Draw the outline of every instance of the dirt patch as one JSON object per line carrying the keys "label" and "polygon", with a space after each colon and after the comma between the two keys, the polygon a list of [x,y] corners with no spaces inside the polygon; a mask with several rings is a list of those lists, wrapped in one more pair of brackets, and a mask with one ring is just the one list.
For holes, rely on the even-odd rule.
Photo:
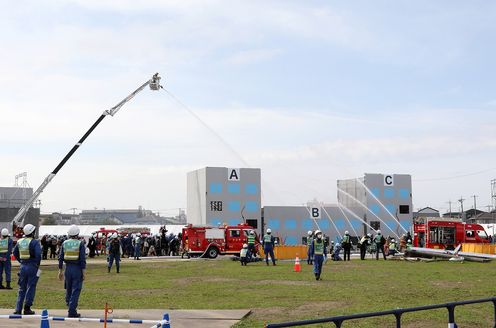
{"label": "dirt patch", "polygon": [[219,283],[234,282],[238,281],[238,279],[234,279],[218,277],[210,277],[206,278],[200,277],[185,277],[183,278],[174,279],[173,281],[173,285],[178,285],[182,286],[187,285],[193,283],[207,282],[210,283]]}
{"label": "dirt patch", "polygon": [[315,286],[315,282],[313,281],[304,281],[284,280],[260,280],[262,281],[257,281],[257,284],[280,285],[291,286]]}
{"label": "dirt patch", "polygon": [[467,287],[467,282],[457,281],[444,281],[440,280],[442,281],[432,281],[431,283],[434,287],[443,288],[456,288]]}

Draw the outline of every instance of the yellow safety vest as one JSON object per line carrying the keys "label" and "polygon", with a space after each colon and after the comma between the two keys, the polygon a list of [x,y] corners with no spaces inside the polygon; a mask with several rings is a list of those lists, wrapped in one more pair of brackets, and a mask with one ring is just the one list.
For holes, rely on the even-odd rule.
{"label": "yellow safety vest", "polygon": [[70,260],[74,261],[79,259],[80,251],[80,245],[81,241],[74,239],[69,239],[65,241],[64,240],[63,246],[64,256],[64,260]]}
{"label": "yellow safety vest", "polygon": [[6,239],[0,239],[0,253],[7,253],[8,251],[9,238],[4,238]]}
{"label": "yellow safety vest", "polygon": [[318,238],[314,240],[314,254],[317,255],[323,255],[324,251],[324,243],[322,239],[321,240],[319,243],[318,239]]}
{"label": "yellow safety vest", "polygon": [[32,238],[21,238],[17,243],[21,260],[27,260],[31,258],[29,248],[30,243],[32,240]]}
{"label": "yellow safety vest", "polygon": [[240,253],[240,257],[246,257],[247,255],[248,249],[246,248],[242,248]]}

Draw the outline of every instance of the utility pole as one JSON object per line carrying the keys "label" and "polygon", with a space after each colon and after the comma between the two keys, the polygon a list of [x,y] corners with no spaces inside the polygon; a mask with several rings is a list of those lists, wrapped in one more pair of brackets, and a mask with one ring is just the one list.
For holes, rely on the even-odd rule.
{"label": "utility pole", "polygon": [[477,214],[477,207],[476,198],[479,196],[475,195],[470,196],[473,198],[474,202],[474,213],[473,218],[475,218]]}
{"label": "utility pole", "polygon": [[452,218],[451,211],[452,213],[452,206],[451,208],[452,202],[450,199],[447,203],[449,204],[449,217]]}
{"label": "utility pole", "polygon": [[464,212],[463,203],[466,200],[462,198],[464,197],[462,195],[458,201],[459,203],[460,201],[461,207],[461,217],[463,221]]}

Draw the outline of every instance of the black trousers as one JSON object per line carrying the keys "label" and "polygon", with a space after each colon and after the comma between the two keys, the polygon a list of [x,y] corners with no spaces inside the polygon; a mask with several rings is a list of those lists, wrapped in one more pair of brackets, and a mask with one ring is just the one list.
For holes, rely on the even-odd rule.
{"label": "black trousers", "polygon": [[360,256],[361,260],[365,260],[366,252],[367,248],[366,245],[362,245],[361,247],[360,245]]}
{"label": "black trousers", "polygon": [[351,245],[347,245],[343,248],[344,250],[344,261],[348,260],[349,261],[350,261],[351,247]]}
{"label": "black trousers", "polygon": [[383,252],[382,253],[385,261],[386,259],[386,255],[384,251],[384,245],[380,244],[375,244],[377,245],[376,260],[380,259],[379,258],[379,252]]}

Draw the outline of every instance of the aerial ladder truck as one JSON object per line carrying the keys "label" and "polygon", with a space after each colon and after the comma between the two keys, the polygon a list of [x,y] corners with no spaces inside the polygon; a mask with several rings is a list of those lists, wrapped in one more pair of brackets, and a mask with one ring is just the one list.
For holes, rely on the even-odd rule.
{"label": "aerial ladder truck", "polygon": [[20,207],[18,212],[12,220],[12,229],[14,237],[21,238],[23,233],[22,230],[26,216],[29,210],[52,180],[93,131],[103,120],[107,116],[113,116],[128,102],[148,86],[149,86],[151,90],[159,90],[163,87],[160,84],[160,78],[157,72],[147,81],[112,108],[104,111],[100,116],[65,156],[62,160],[48,176],[44,180],[29,199]]}

